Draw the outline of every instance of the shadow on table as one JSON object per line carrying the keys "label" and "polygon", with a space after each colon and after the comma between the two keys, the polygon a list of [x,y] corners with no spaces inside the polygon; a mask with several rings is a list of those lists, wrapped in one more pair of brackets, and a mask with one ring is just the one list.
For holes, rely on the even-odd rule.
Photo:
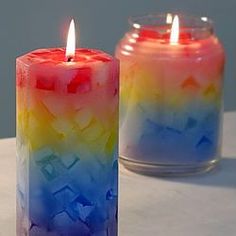
{"label": "shadow on table", "polygon": [[216,186],[230,188],[236,188],[236,158],[228,157],[223,157],[218,167],[212,171],[201,175],[199,173],[199,175],[184,177],[176,178],[166,179],[166,181],[181,182],[185,183],[201,185],[212,186]]}

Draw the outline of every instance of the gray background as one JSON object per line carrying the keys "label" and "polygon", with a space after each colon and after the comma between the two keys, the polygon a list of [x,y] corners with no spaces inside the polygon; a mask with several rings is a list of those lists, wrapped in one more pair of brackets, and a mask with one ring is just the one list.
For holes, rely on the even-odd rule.
{"label": "gray background", "polygon": [[172,11],[176,12],[193,14],[211,17],[214,21],[217,34],[222,41],[226,50],[227,57],[227,61],[225,77],[225,110],[231,110],[236,109],[236,32],[235,28],[236,16],[236,0],[180,0],[176,1],[166,0],[16,0],[1,0],[0,3],[0,137],[6,137],[15,135],[15,58],[20,55],[37,48],[50,47],[65,46],[65,40],[67,32],[67,27],[72,16],[74,17],[80,28],[81,40],[82,47],[89,47],[100,48],[108,52],[113,53],[115,45],[127,29],[127,18],[131,15],[138,15],[147,13]]}

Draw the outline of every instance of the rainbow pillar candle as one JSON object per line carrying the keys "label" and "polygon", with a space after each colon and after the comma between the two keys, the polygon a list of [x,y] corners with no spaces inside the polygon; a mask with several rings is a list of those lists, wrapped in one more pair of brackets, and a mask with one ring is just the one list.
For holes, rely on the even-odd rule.
{"label": "rainbow pillar candle", "polygon": [[[115,55],[120,59],[121,67],[120,98],[120,146],[119,150],[122,163],[131,170],[144,173],[158,175],[179,175],[211,170],[220,158],[221,138],[222,94],[224,59],[224,51],[219,41],[213,32],[212,23],[206,17],[200,18],[188,16],[175,17],[172,26],[172,16],[155,15],[131,18],[130,22],[132,27],[118,44]],[[180,21],[180,28],[177,27]]]}
{"label": "rainbow pillar candle", "polygon": [[117,236],[117,195],[118,188],[117,184],[118,172],[117,156],[118,148],[118,76],[119,72],[118,61],[110,56],[98,50],[86,49],[77,49],[72,62],[65,62],[65,49],[55,48],[57,49],[40,49],[17,58],[16,72],[17,76],[17,158],[17,235],[44,236],[91,236]]}

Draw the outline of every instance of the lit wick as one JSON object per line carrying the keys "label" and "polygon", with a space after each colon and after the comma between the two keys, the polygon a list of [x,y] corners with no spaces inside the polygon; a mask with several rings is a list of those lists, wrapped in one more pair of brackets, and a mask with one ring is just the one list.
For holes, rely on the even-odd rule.
{"label": "lit wick", "polygon": [[73,61],[73,57],[72,56],[68,56],[70,57],[67,57],[67,62],[72,62]]}
{"label": "lit wick", "polygon": [[76,42],[75,37],[75,24],[73,18],[70,23],[70,27],[69,28],[67,40],[66,53],[66,58],[67,62],[69,62],[73,61],[73,60],[75,56],[75,49],[76,45],[75,40]]}

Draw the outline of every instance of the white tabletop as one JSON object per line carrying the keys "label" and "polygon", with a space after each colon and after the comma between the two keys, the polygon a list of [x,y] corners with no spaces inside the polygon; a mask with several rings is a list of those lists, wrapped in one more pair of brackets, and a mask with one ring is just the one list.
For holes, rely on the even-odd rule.
{"label": "white tabletop", "polygon": [[[182,178],[155,178],[138,175],[127,171],[122,167],[120,169],[120,199],[119,236],[220,236],[236,236],[236,113],[226,113],[224,122],[223,157],[220,167],[210,173],[196,176]],[[0,236],[15,236],[15,230],[15,138],[0,140]]]}

